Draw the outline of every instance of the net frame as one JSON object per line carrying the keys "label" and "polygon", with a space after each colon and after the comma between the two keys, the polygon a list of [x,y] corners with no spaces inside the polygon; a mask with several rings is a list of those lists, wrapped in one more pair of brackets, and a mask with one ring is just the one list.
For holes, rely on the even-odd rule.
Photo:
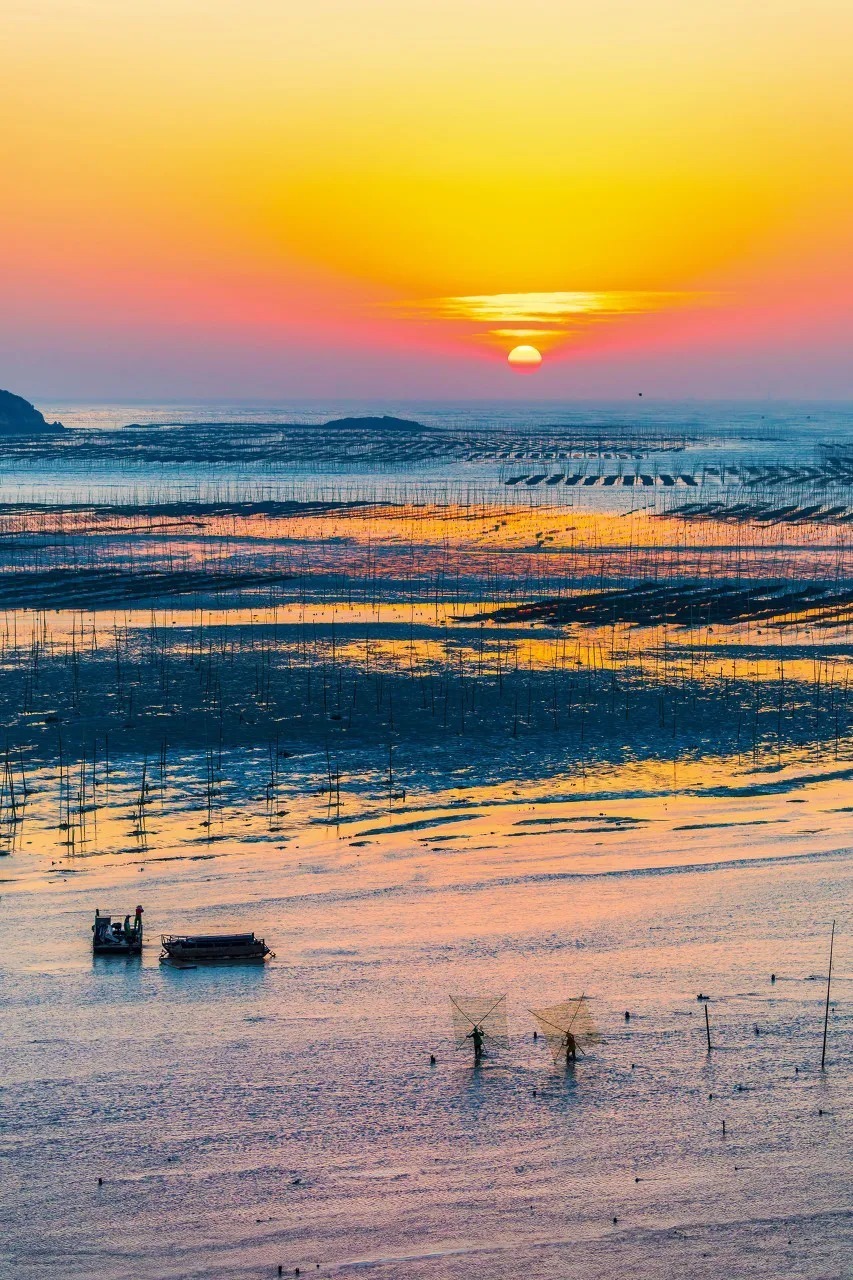
{"label": "net frame", "polygon": [[566,1055],[568,1033],[573,1035],[579,1052],[584,1055],[584,1047],[602,1042],[602,1038],[592,1016],[585,993],[551,1006],[529,1010],[547,1041],[555,1064]]}
{"label": "net frame", "polygon": [[471,1038],[475,1028],[480,1027],[485,1045],[494,1044],[504,1046],[508,1044],[507,1003],[507,994],[478,994],[449,994],[454,1036],[457,1050],[464,1048]]}

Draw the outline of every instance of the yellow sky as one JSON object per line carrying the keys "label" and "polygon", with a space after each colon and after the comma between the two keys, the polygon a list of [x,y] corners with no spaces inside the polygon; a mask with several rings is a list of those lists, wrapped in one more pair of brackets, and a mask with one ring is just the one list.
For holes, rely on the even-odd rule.
{"label": "yellow sky", "polygon": [[2,199],[0,265],[34,278],[59,272],[66,287],[94,288],[132,258],[143,274],[227,280],[237,297],[273,287],[285,298],[324,297],[323,306],[481,294],[547,291],[689,291],[715,288],[778,240],[790,254],[790,227],[800,226],[806,253],[849,218],[852,8],[848,1],[598,0],[594,4],[555,0],[239,0],[6,0],[0,20],[5,72],[0,84]]}

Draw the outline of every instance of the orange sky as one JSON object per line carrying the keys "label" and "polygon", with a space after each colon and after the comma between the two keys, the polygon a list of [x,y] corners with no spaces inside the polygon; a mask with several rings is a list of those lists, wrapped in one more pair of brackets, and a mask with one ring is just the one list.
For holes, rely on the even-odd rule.
{"label": "orange sky", "polygon": [[[561,0],[314,0],[309,6],[272,0],[26,0],[11,0],[2,11],[0,266],[4,297],[0,383],[40,396],[513,395],[628,395],[639,378],[659,394],[848,395],[851,267],[851,7],[846,0],[746,4],[739,0],[600,0],[593,6]],[[538,330],[546,359],[536,377],[519,379],[505,363],[516,332]],[[593,306],[564,305],[567,296],[593,298]]]}

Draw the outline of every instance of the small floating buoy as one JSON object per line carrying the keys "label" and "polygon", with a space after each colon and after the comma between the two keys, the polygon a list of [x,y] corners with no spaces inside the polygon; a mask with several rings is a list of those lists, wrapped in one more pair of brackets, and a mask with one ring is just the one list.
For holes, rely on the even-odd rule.
{"label": "small floating buoy", "polygon": [[103,1181],[102,1177],[98,1177],[97,1181],[99,1186],[103,1185]]}
{"label": "small floating buoy", "polygon": [[618,1219],[615,1215],[612,1220],[614,1225],[618,1223]]}
{"label": "small floating buoy", "polygon": [[430,1064],[434,1066],[435,1064],[436,1066],[436,1058],[434,1054],[430,1054]]}

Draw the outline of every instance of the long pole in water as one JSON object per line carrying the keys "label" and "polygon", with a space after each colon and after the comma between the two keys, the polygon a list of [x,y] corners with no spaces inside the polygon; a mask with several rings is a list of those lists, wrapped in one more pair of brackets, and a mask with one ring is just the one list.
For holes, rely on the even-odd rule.
{"label": "long pole in water", "polygon": [[825,1070],[825,1061],[827,1038],[829,1009],[830,1001],[830,989],[833,957],[834,937],[834,932],[835,920],[832,925],[827,986],[823,1035],[823,1041],[821,1063],[821,1070]]}
{"label": "long pole in water", "polygon": [[707,1003],[702,1007],[704,1007],[708,1053],[711,1053],[712,1049],[708,1009]]}

